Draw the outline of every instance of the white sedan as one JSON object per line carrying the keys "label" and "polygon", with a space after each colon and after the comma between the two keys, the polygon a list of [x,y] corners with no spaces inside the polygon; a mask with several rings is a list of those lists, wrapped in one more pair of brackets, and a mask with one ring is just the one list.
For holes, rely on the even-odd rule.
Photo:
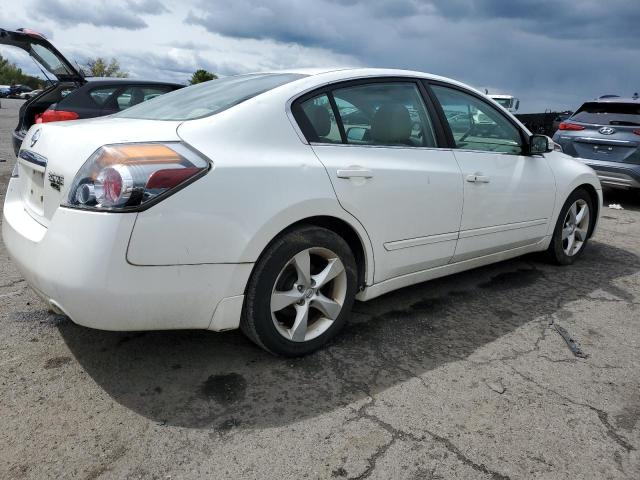
{"label": "white sedan", "polygon": [[545,251],[557,263],[570,264],[582,253],[596,225],[602,203],[601,185],[592,169],[560,152],[548,137],[530,134],[515,118],[484,95],[458,82],[418,72],[370,69],[277,72],[233,76],[179,90],[106,118],[35,125],[25,137],[4,204],[3,238],[8,251],[29,284],[56,311],[64,313],[79,325],[108,330],[189,329],[229,330],[239,327],[257,344],[271,352],[288,356],[307,354],[324,344],[344,326],[355,298],[365,301],[402,287],[536,251]]}

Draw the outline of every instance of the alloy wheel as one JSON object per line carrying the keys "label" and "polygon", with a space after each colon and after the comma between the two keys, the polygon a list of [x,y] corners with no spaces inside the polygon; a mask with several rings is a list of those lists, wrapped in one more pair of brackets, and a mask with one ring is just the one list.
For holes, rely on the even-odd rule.
{"label": "alloy wheel", "polygon": [[303,250],[290,259],[278,275],[271,294],[270,305],[272,320],[278,332],[288,340],[296,342],[308,341],[321,335],[328,330],[340,314],[347,294],[347,277],[344,265],[338,256],[329,249],[316,247]]}
{"label": "alloy wheel", "polygon": [[564,220],[562,232],[562,247],[566,256],[574,256],[579,252],[587,238],[590,221],[590,215],[588,203],[583,199],[577,199],[571,206],[567,212]]}

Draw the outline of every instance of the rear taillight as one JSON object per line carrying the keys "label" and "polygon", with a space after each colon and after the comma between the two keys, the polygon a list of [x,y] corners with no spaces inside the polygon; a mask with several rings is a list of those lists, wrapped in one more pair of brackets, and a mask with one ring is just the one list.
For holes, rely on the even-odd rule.
{"label": "rear taillight", "polygon": [[586,128],[583,126],[567,122],[563,122],[559,124],[559,130],[567,130],[576,131],[583,130]]}
{"label": "rear taillight", "polygon": [[90,157],[77,174],[70,188],[65,206],[88,208],[105,211],[125,211],[138,209],[168,194],[208,171],[211,163],[181,143],[153,144],[127,144],[103,146]]}
{"label": "rear taillight", "polygon": [[39,116],[37,114],[35,123],[45,123],[61,121],[75,120],[79,118],[79,116],[76,112],[57,110],[47,110]]}
{"label": "rear taillight", "polygon": [[633,133],[640,136],[640,129],[636,129],[638,130],[634,130]]}

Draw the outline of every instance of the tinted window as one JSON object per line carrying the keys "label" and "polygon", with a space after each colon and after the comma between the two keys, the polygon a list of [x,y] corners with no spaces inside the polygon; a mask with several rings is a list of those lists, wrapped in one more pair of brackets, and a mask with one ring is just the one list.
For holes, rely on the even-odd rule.
{"label": "tinted window", "polygon": [[298,74],[269,74],[254,74],[234,76],[205,82],[167,94],[129,109],[116,115],[123,117],[158,120],[174,120],[181,121],[200,118],[215,114],[267,91],[305,76]]}
{"label": "tinted window", "polygon": [[117,87],[100,87],[102,88],[97,88],[90,90],[89,94],[92,99],[97,105],[102,106],[117,89]]}
{"label": "tinted window", "polygon": [[509,153],[521,153],[521,139],[519,130],[495,108],[487,103],[469,94],[450,88],[439,86],[433,86],[432,88],[441,105],[452,132],[457,148],[473,150]]}
{"label": "tinted window", "polygon": [[626,125],[633,126],[640,125],[640,103],[636,104],[628,103],[607,103],[589,102],[581,106],[571,119],[578,122],[602,125]]}
{"label": "tinted window", "polygon": [[414,83],[373,83],[338,89],[332,92],[344,127],[348,143],[353,144],[422,147],[436,147],[433,128],[422,99],[420,92]]}
{"label": "tinted window", "polygon": [[157,97],[170,91],[172,89],[167,86],[132,86],[123,90],[117,97],[114,105],[116,109],[123,110]]}
{"label": "tinted window", "polygon": [[326,143],[341,143],[341,139],[340,132],[338,127],[327,95],[323,94],[301,103],[300,106],[311,128],[311,133],[314,137],[309,139],[310,141]]}

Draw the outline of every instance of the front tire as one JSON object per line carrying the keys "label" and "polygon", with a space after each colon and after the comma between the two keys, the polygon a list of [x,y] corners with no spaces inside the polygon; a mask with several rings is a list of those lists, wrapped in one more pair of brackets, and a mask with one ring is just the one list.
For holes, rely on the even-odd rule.
{"label": "front tire", "polygon": [[332,231],[324,228],[312,226],[303,226],[279,236],[266,250],[257,263],[247,288],[241,323],[241,330],[257,345],[274,354],[290,357],[305,355],[323,346],[343,327],[349,316],[355,296],[357,283],[357,269],[352,251],[344,239]]}
{"label": "front tire", "polygon": [[582,254],[585,248],[595,220],[595,212],[590,195],[584,189],[577,189],[569,196],[560,213],[547,253],[551,261],[560,265],[566,265],[573,264]]}

